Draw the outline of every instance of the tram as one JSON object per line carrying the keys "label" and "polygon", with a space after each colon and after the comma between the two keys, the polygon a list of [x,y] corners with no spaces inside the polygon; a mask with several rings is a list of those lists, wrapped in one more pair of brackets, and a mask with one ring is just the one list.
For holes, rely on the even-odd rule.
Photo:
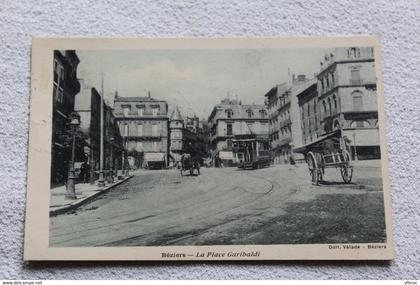
{"label": "tram", "polygon": [[272,157],[270,149],[270,144],[269,140],[267,136],[258,135],[254,134],[249,134],[245,135],[235,135],[234,139],[232,139],[232,147],[235,158],[237,163],[237,167],[243,169],[256,169],[266,167],[270,165],[272,161]]}

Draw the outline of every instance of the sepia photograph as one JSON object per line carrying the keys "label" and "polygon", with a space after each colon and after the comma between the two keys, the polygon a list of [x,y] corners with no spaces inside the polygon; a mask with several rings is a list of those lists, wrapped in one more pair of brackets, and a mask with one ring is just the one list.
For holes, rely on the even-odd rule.
{"label": "sepia photograph", "polygon": [[[107,41],[71,40],[38,39],[33,55],[33,103],[39,107],[41,116],[37,121],[46,137],[32,127],[35,114],[31,108],[31,132],[29,160],[27,227],[26,245],[36,258],[49,259],[47,252],[41,253],[34,240],[43,235],[42,246],[55,251],[78,249],[80,254],[72,253],[70,259],[80,259],[91,250],[112,248],[123,251],[129,248],[153,249],[152,257],[137,255],[138,259],[184,260],[205,259],[360,259],[390,259],[393,255],[386,171],[387,162],[383,106],[377,102],[382,101],[379,62],[380,46],[374,36],[323,41],[322,38],[290,41],[260,39],[236,41],[212,40],[132,41]],[[294,246],[321,246],[325,253],[297,248],[298,255],[289,252]],[[42,190],[31,181],[31,171],[42,175]],[[42,229],[38,228],[31,217],[36,208],[41,213]],[[30,206],[32,191],[42,192]],[[35,156],[43,158],[43,168]],[[284,246],[274,251],[268,246]],[[105,259],[125,259],[116,256]]]}

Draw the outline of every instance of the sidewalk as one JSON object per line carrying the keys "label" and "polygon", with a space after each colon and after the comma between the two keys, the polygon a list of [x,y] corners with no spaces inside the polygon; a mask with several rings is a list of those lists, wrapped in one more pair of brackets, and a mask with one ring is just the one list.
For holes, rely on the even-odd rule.
{"label": "sidewalk", "polygon": [[133,177],[133,174],[121,180],[115,180],[115,182],[110,184],[106,183],[104,187],[97,186],[97,180],[94,184],[86,183],[79,183],[75,185],[77,199],[66,199],[65,195],[66,193],[66,185],[62,186],[51,189],[50,203],[50,207],[49,211],[51,216],[55,216],[77,208],[82,205],[87,203],[101,194],[106,192],[112,188],[116,186]]}

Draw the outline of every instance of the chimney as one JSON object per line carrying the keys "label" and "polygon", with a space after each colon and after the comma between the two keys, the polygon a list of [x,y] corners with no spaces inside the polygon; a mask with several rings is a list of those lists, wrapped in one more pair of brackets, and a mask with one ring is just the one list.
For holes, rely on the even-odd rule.
{"label": "chimney", "polygon": [[149,100],[151,97],[151,93],[152,92],[148,91],[148,96]]}

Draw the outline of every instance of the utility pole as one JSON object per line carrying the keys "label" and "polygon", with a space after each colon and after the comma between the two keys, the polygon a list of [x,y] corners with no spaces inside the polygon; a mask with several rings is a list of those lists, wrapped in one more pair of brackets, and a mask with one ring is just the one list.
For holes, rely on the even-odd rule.
{"label": "utility pole", "polygon": [[[122,151],[121,153],[122,155],[121,160],[122,158],[121,169],[121,174],[120,179],[124,179],[123,178],[125,174],[125,139],[126,127],[125,120],[123,119],[121,125],[123,126],[122,131],[123,129],[122,136]],[[123,112],[123,117],[124,119],[125,117],[124,113]]]}
{"label": "utility pole", "polygon": [[100,167],[98,185],[100,187],[104,187],[105,185],[104,172],[104,122],[104,87],[103,74],[102,72],[101,88],[100,109]]}

